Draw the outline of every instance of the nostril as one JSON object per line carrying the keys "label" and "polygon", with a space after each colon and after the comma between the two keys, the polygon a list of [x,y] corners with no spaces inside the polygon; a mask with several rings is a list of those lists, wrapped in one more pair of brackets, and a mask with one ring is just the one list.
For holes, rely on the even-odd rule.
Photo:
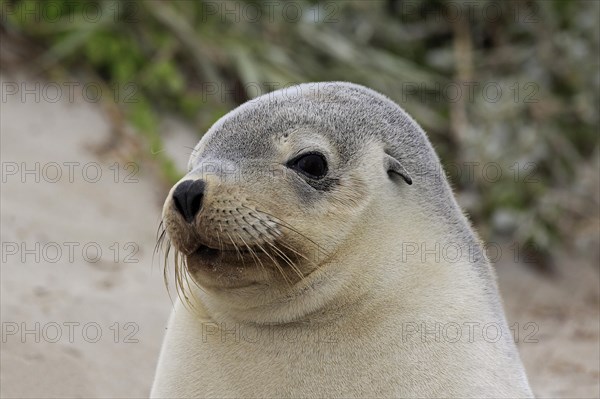
{"label": "nostril", "polygon": [[173,200],[176,208],[181,215],[185,215],[186,212],[183,205],[181,200],[179,199],[177,195],[174,194],[173,196]]}
{"label": "nostril", "polygon": [[173,194],[173,201],[176,208],[188,223],[192,221],[201,208],[205,184],[203,180],[187,180],[180,183],[176,188]]}
{"label": "nostril", "polygon": [[190,207],[191,213],[195,216],[198,212],[200,209],[203,195],[199,193],[199,195],[192,197],[190,203]]}

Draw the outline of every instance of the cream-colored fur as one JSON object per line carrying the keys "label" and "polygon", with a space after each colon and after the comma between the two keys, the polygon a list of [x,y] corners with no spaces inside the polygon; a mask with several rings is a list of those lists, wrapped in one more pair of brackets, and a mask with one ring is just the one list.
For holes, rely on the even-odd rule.
{"label": "cream-colored fur", "polygon": [[[366,140],[336,190],[336,197],[317,201],[308,210],[303,200],[276,179],[262,186],[259,179],[246,184],[199,173],[211,138],[202,140],[188,179],[203,178],[207,181],[206,203],[201,211],[209,214],[222,198],[233,198],[273,213],[322,245],[322,253],[301,239],[293,243],[312,261],[297,262],[305,277],[290,282],[279,280],[264,271],[266,264],[247,266],[226,270],[227,265],[208,269],[192,268],[189,275],[199,285],[188,288],[198,301],[191,311],[178,301],[170,319],[151,395],[155,398],[228,397],[244,398],[255,397],[285,398],[314,397],[528,397],[533,396],[499,303],[494,274],[486,260],[479,259],[480,245],[470,238],[470,228],[451,197],[446,212],[458,212],[450,223],[431,210],[436,201],[425,197],[418,185],[428,183],[414,175],[414,187],[391,179],[384,169],[384,153],[380,140]],[[336,157],[343,158],[332,139],[317,143],[336,167]],[[290,140],[279,153],[283,160],[303,144],[294,143],[294,132]],[[167,223],[177,224],[168,198],[164,213]],[[172,240],[186,242],[179,227],[168,230]],[[284,198],[286,206],[277,207],[275,197]],[[230,285],[232,279],[249,284]]]}

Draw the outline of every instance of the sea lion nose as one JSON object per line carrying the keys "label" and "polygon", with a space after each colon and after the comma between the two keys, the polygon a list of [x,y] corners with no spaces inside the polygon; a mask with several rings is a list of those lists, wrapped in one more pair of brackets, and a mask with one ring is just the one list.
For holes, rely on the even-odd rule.
{"label": "sea lion nose", "polygon": [[185,180],[177,186],[173,193],[173,200],[176,208],[188,223],[192,222],[192,221],[201,208],[205,184],[204,180]]}

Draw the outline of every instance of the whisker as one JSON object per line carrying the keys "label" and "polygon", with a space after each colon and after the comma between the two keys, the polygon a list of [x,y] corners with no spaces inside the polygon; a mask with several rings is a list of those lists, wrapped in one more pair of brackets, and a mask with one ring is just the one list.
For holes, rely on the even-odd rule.
{"label": "whisker", "polygon": [[[218,231],[216,230],[214,231],[216,231],[219,244],[220,249],[222,252],[223,248],[223,244]],[[221,231],[222,233],[223,231],[222,225],[219,221],[219,227]]]}
{"label": "whisker", "polygon": [[[261,251],[267,256],[275,263],[279,266],[277,262],[276,261],[271,255],[263,246],[258,243],[256,243],[256,244]],[[265,275],[266,277],[267,275],[267,274],[266,270],[263,265],[263,271]],[[281,272],[283,270],[279,267],[278,266],[278,270]],[[284,278],[286,277],[284,276],[283,276]],[[261,264],[262,266],[262,263]]]}
{"label": "whisker", "polygon": [[[192,295],[192,297],[188,296],[186,292],[193,292],[191,289],[190,280],[189,282],[190,277],[187,271],[187,261],[185,257],[177,250],[175,262],[176,273],[176,283],[177,293],[180,300],[185,307],[191,310],[196,310],[196,307],[195,303],[196,297]],[[194,285],[198,286],[198,285],[194,280]]]}
{"label": "whisker", "polygon": [[[256,237],[250,233],[251,232],[245,231],[253,237],[256,241],[255,245],[259,247],[263,253],[264,253],[271,259],[275,262],[275,261],[271,256],[260,244],[260,236]],[[268,276],[266,269],[264,265],[260,259],[259,260],[264,276],[265,274],[265,278],[269,277]],[[242,220],[254,228],[245,218],[238,210],[238,214],[242,215]],[[238,223],[236,219],[236,224],[241,227],[239,223]],[[244,242],[246,244],[247,248],[249,246]],[[241,235],[240,238],[242,238]]]}
{"label": "whisker", "polygon": [[[284,241],[278,239],[277,243],[282,246],[293,252],[295,254],[303,258],[310,263],[315,266],[319,265],[313,261],[293,247]],[[257,218],[258,221],[263,224],[268,231],[276,231],[272,226],[268,225],[265,221],[260,218]]]}
{"label": "whisker", "polygon": [[[287,277],[287,275],[284,270],[279,263],[264,247],[260,245],[260,236],[256,238],[253,234],[252,237],[256,239],[257,243],[256,244],[261,250],[264,253],[274,262],[278,271],[289,285],[292,285],[291,281]],[[259,234],[261,234],[252,224],[248,222],[243,214],[238,210],[238,212],[241,216],[243,221],[248,225],[253,227]],[[271,240],[275,240],[277,236],[272,235],[268,236]],[[259,217],[254,217],[259,221],[264,223],[264,221]],[[293,265],[291,265],[294,270],[298,273]],[[272,244],[268,241],[264,241],[270,245]],[[246,232],[251,235],[247,230]],[[239,223],[235,222],[239,225]]]}
{"label": "whisker", "polygon": [[168,258],[172,248],[171,241],[172,240],[168,240],[167,242],[167,246],[166,250],[164,254],[163,275],[163,280],[166,287],[169,298],[172,304],[174,304],[170,289],[168,271]]}
{"label": "whisker", "polygon": [[[255,266],[257,265],[256,260],[259,262],[263,271],[265,270],[262,262],[255,252],[246,242],[239,233],[236,232],[236,233],[240,239],[241,239],[245,246],[249,251],[255,261]],[[237,225],[237,220],[236,223]]]}
{"label": "whisker", "polygon": [[157,240],[154,248],[153,255],[159,252],[162,246],[164,240],[166,236],[166,230],[163,230]]}
{"label": "whisker", "polygon": [[316,246],[320,249],[320,245],[293,227],[279,218],[265,211],[261,210],[257,208],[253,209],[241,203],[241,206],[252,211],[258,212],[267,215],[275,220],[268,219],[272,222],[280,226],[284,227],[294,232],[307,240]]}
{"label": "whisker", "polygon": [[291,259],[275,245],[273,243],[267,242],[267,244],[271,246],[279,255],[292,269],[301,279],[305,277],[304,276]]}
{"label": "whisker", "polygon": [[278,244],[293,252],[296,255],[301,257],[310,263],[315,266],[318,266],[318,264],[311,260],[303,254],[294,248],[282,241],[278,241]]}
{"label": "whisker", "polygon": [[242,260],[242,263],[244,267],[245,265],[244,260],[238,247],[235,242],[231,236],[227,231],[226,233],[235,249],[237,253],[238,258]]}
{"label": "whisker", "polygon": [[161,220],[158,227],[156,235],[157,237],[155,246],[152,254],[151,265],[151,270],[153,270],[155,256],[160,253],[161,248],[162,249],[166,235],[166,229],[164,229],[163,224],[163,220]]}

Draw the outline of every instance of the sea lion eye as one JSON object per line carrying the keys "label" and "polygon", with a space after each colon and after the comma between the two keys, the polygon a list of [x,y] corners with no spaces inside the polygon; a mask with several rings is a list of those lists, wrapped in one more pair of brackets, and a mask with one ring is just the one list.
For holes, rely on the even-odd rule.
{"label": "sea lion eye", "polygon": [[315,179],[319,179],[323,177],[327,174],[328,169],[327,162],[325,158],[322,154],[318,153],[310,153],[301,155],[288,163],[288,166],[302,173],[311,178]]}

